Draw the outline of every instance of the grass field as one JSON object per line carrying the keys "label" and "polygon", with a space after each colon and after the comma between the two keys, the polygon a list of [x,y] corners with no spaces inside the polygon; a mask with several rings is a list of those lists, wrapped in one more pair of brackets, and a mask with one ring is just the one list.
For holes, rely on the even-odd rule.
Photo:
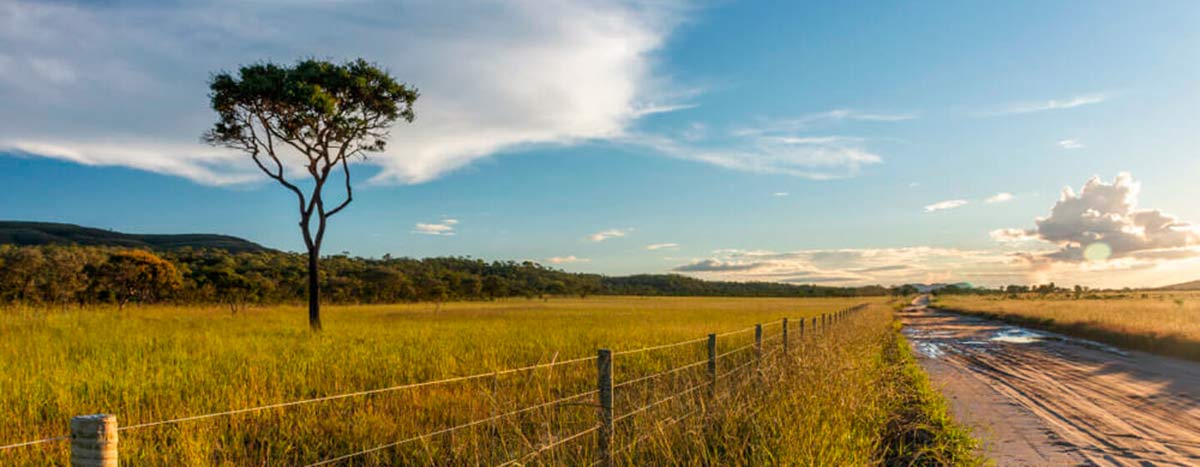
{"label": "grass field", "polygon": [[1026,295],[1015,298],[1007,296],[967,296],[949,295],[937,297],[937,306],[991,317],[1120,346],[1200,361],[1200,292],[1128,292],[1099,295],[1093,298],[1077,299],[1061,295],[1048,298],[1040,298],[1036,295]]}
{"label": "grass field", "polygon": [[[325,333],[311,335],[299,307],[252,309],[234,316],[221,309],[167,307],[70,311],[27,309],[0,311],[0,418],[0,445],[63,434],[73,414],[116,413],[122,426],[173,418],[594,356],[597,348],[633,349],[741,330],[718,339],[721,354],[754,342],[746,326],[830,312],[864,300],[832,299],[604,298],[448,303],[435,312],[431,305],[328,307]],[[970,459],[970,440],[951,425],[897,338],[887,307],[879,303],[821,333],[791,338],[792,352],[782,357],[778,324],[766,325],[764,349],[774,349],[762,364],[754,364],[752,349],[720,358],[718,391],[695,390],[662,402],[664,398],[707,382],[704,365],[640,383],[634,379],[706,359],[704,342],[615,357],[618,458],[629,463],[777,463],[863,465],[894,459]],[[535,453],[596,424],[593,398],[584,394],[595,386],[595,362],[587,361],[496,377],[121,432],[121,459],[128,464],[227,465],[306,464],[575,394],[585,397],[357,457],[351,463],[493,464],[530,455],[530,463],[585,464],[594,459],[594,434]],[[66,442],[0,451],[0,464],[63,463],[67,458]],[[641,413],[634,409],[659,402]]]}

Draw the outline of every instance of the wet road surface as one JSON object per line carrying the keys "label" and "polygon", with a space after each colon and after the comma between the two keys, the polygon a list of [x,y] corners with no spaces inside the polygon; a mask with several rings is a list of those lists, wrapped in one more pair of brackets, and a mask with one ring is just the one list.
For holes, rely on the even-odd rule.
{"label": "wet road surface", "polygon": [[904,331],[932,379],[950,401],[955,416],[972,427],[985,444],[985,451],[1000,465],[1187,465],[1200,465],[1200,367],[1198,363],[1115,349],[1101,344],[926,308],[921,300],[899,314],[906,327]]}

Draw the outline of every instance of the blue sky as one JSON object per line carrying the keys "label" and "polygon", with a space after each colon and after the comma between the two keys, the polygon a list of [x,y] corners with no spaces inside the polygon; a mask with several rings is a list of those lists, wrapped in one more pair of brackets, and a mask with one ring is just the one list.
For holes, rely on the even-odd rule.
{"label": "blue sky", "polygon": [[[616,274],[675,271],[707,278],[844,285],[917,281],[968,281],[986,284],[1051,280],[1100,286],[1157,285],[1200,278],[1200,203],[1195,202],[1200,155],[1200,6],[1194,2],[879,2],[848,7],[832,2],[555,2],[464,2],[448,8],[427,2],[294,2],[281,11],[277,2],[16,2],[0,4],[0,185],[0,218],[59,221],[137,232],[221,232],[291,251],[303,249],[289,195],[257,174],[244,157],[202,145],[198,137],[216,119],[206,104],[206,81],[212,72],[262,60],[291,61],[301,57],[373,60],[422,91],[416,124],[396,126],[389,150],[354,168],[360,196],[334,220],[324,251],[365,256],[467,255],[490,259],[533,259],[571,270]],[[1109,249],[1102,257],[1083,254],[1094,243]]]}

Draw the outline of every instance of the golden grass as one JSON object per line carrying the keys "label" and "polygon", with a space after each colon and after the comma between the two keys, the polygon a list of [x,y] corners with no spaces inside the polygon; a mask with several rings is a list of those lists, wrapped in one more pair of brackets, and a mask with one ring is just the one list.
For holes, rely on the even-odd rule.
{"label": "golden grass", "polygon": [[[308,333],[303,312],[294,306],[255,309],[234,316],[218,308],[163,307],[55,312],[31,309],[0,311],[0,406],[0,445],[65,433],[71,415],[102,412],[115,413],[123,425],[480,373],[532,364],[594,356],[597,348],[621,350],[692,339],[788,317],[806,317],[843,308],[865,300],[835,299],[638,298],[604,297],[587,299],[517,300],[444,304],[437,313],[431,305],[327,307],[325,333]],[[876,306],[818,337],[810,329],[804,342],[795,337],[789,359],[776,352],[763,366],[753,365],[753,352],[742,351],[720,360],[719,372],[727,373],[713,399],[698,389],[618,422],[616,440],[622,460],[632,463],[732,463],[871,464],[886,456],[888,422],[897,410],[896,367],[884,357],[894,338],[885,306]],[[129,464],[226,465],[305,464],[591,390],[596,382],[593,361],[511,375],[121,432],[121,459]],[[596,424],[591,396],[354,458],[354,464],[491,464],[522,457]],[[615,403],[617,417],[707,381],[703,364],[691,370],[618,388]],[[703,343],[615,358],[616,384],[706,358]],[[577,464],[595,459],[593,434],[530,457],[532,463]],[[68,455],[62,442],[0,452],[0,464],[62,464]],[[719,353],[753,342],[752,331],[719,338]],[[767,326],[768,349],[779,348],[779,325]]]}
{"label": "golden grass", "polygon": [[1060,295],[1044,298],[1033,294],[1016,297],[1006,296],[941,296],[937,298],[937,305],[945,308],[986,315],[1010,321],[1135,349],[1200,360],[1200,292],[1126,292],[1104,294],[1082,299]]}

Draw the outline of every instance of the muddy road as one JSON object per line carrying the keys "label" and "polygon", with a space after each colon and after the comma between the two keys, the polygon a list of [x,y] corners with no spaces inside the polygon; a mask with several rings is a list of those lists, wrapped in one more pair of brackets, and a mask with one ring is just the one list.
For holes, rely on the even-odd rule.
{"label": "muddy road", "polygon": [[955,416],[975,430],[975,434],[984,441],[986,453],[1000,465],[1173,465],[1200,466],[1200,364],[1114,348],[1096,343],[931,309],[920,299],[899,314],[905,326],[905,333],[934,382],[948,398]]}

